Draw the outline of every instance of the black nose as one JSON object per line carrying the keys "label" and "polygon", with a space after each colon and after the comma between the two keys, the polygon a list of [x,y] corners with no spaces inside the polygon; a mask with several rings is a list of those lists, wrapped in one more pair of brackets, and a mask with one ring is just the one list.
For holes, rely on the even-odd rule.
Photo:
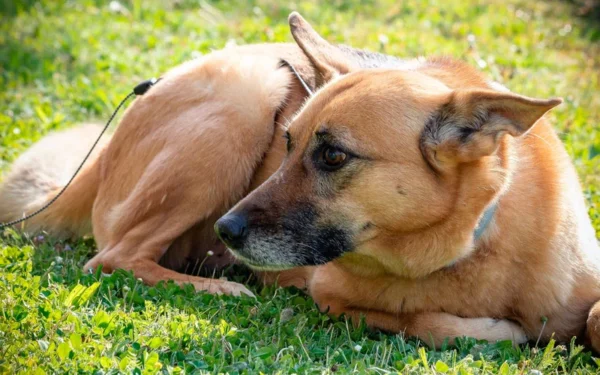
{"label": "black nose", "polygon": [[238,249],[242,247],[243,243],[247,236],[247,220],[245,215],[231,213],[222,217],[216,222],[214,227],[217,235],[229,248]]}

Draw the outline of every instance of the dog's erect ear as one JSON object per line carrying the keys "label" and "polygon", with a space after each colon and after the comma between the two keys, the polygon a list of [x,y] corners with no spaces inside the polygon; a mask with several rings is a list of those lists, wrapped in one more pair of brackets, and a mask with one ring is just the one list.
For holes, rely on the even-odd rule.
{"label": "dog's erect ear", "polygon": [[346,57],[340,49],[329,43],[319,35],[303,17],[298,12],[292,12],[288,20],[293,38],[309,59],[320,74],[322,78],[320,84],[324,84],[340,74],[345,74],[355,69],[355,67],[351,60]]}
{"label": "dog's erect ear", "polygon": [[421,148],[424,155],[431,164],[441,169],[445,166],[471,162],[495,152],[503,135],[508,134],[516,137],[526,133],[547,111],[561,103],[563,99],[557,98],[545,100],[535,99],[511,93],[482,90],[458,90],[451,93],[447,102],[431,116],[426,125],[421,138]]}

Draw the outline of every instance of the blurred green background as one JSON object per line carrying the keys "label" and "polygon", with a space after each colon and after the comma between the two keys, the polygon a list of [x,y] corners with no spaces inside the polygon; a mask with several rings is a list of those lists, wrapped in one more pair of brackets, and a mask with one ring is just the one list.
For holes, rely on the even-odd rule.
{"label": "blurred green background", "polygon": [[[0,1],[0,173],[5,172],[16,157],[47,132],[89,121],[105,122],[117,103],[141,80],[157,76],[173,66],[229,44],[291,41],[286,21],[289,13],[297,9],[327,40],[403,57],[448,55],[468,62],[515,92],[535,97],[563,96],[566,102],[548,114],[577,167],[597,231],[600,235],[600,12],[597,0],[557,1],[485,1],[443,0],[294,2],[267,0],[237,2],[184,0],[158,1]],[[401,337],[350,329],[344,321],[335,321],[318,313],[310,300],[295,291],[258,289],[259,301],[201,295],[169,285],[148,289],[124,271],[109,277],[81,274],[80,267],[95,247],[91,239],[62,244],[49,238],[25,238],[10,230],[0,234],[0,370],[5,373],[123,373],[188,372],[305,373],[350,372],[529,373],[534,370],[596,372],[595,360],[578,347],[513,348],[506,344],[485,345],[468,339],[452,350],[431,351]]]}

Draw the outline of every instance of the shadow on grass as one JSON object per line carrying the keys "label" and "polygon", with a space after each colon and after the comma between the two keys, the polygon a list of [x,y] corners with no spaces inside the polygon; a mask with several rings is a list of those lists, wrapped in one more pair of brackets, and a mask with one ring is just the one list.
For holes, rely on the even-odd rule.
{"label": "shadow on grass", "polygon": [[[65,44],[60,48],[55,48],[49,45],[43,45],[36,48],[27,45],[16,39],[8,38],[0,47],[0,64],[2,67],[0,73],[4,75],[10,73],[11,79],[20,79],[24,83],[30,83],[36,80],[41,80],[45,82],[50,81],[55,73],[59,71],[72,77],[76,77],[85,73],[80,71],[73,72],[73,63],[76,58]],[[38,30],[34,30],[31,37],[35,38]]]}
{"label": "shadow on grass", "polygon": [[13,17],[17,15],[22,12],[27,12],[35,4],[39,2],[39,0],[0,0],[0,15],[3,17]]}

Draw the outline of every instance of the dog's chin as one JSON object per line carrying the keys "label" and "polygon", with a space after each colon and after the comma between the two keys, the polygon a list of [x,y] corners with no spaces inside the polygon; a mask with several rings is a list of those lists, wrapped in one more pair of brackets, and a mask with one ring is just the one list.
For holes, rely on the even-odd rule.
{"label": "dog's chin", "polygon": [[243,263],[252,269],[258,271],[266,271],[275,272],[288,270],[294,268],[299,267],[302,265],[288,264],[269,264],[258,262],[254,259],[250,259],[232,249],[228,249],[233,256],[239,261]]}

